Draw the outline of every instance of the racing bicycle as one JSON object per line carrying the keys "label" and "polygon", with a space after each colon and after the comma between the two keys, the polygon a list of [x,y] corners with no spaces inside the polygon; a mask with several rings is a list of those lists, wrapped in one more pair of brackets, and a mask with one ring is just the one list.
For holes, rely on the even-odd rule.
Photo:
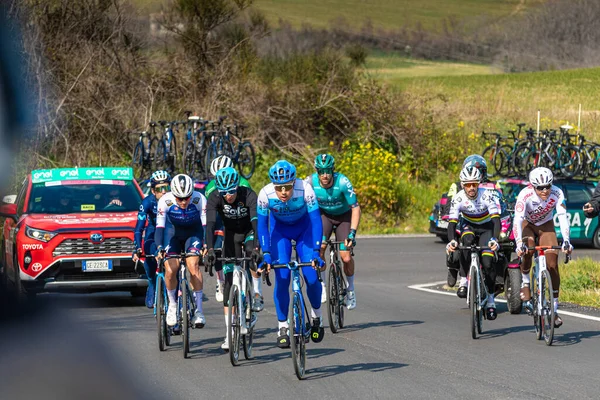
{"label": "racing bicycle", "polygon": [[159,140],[150,133],[146,131],[139,132],[139,138],[133,152],[132,163],[132,167],[135,172],[135,176],[138,181],[152,172],[153,168],[153,161],[155,155],[153,151],[156,147]]}
{"label": "racing bicycle", "polygon": [[339,246],[345,242],[341,241],[334,241],[328,240],[324,243],[328,245],[330,250],[329,255],[330,259],[327,283],[328,315],[329,325],[333,334],[337,333],[339,329],[344,328],[344,314],[345,298],[348,285],[343,271],[342,264],[339,255]]}
{"label": "racing bicycle", "polygon": [[[287,268],[291,271],[293,298],[290,304],[289,316],[290,328],[290,339],[293,364],[297,378],[303,380],[306,370],[305,366],[306,360],[306,343],[310,342],[311,327],[308,318],[309,314],[303,294],[300,273],[300,267],[313,266],[312,262],[306,263],[301,263],[297,261],[291,261],[286,264],[272,264],[270,268]],[[319,281],[322,282],[319,272],[317,274]]]}
{"label": "racing bicycle", "polygon": [[[537,251],[537,255],[533,258],[533,278],[530,283],[531,295],[531,300],[525,304],[525,308],[529,315],[533,316],[534,324],[536,333],[536,337],[539,341],[543,338],[547,346],[552,345],[554,336],[554,321],[555,317],[553,289],[551,277],[546,265],[545,251],[550,250],[561,250],[561,246],[534,246],[527,249]],[[567,253],[565,260],[565,264],[569,262],[571,256]]]}
{"label": "racing bicycle", "polygon": [[488,294],[486,286],[484,282],[481,266],[479,252],[483,250],[491,250],[490,247],[479,246],[475,244],[468,246],[461,245],[457,246],[458,250],[470,250],[471,261],[468,278],[469,280],[467,295],[467,301],[470,311],[470,320],[471,334],[473,339],[477,339],[477,334],[481,334],[483,330],[483,321],[486,317],[485,309],[488,299]]}
{"label": "racing bicycle", "polygon": [[169,122],[162,120],[157,122],[161,127],[161,134],[159,135],[157,140],[155,161],[156,163],[156,169],[165,170],[171,174],[175,173],[177,166],[177,150],[176,137],[174,133],[173,127],[177,128],[180,122]]}

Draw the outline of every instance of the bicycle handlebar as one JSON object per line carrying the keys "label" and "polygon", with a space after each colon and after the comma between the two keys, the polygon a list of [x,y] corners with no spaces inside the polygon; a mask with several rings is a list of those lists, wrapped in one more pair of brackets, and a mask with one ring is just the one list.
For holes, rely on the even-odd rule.
{"label": "bicycle handlebar", "polygon": [[322,282],[322,278],[319,270],[318,269],[321,269],[317,266],[313,266],[313,262],[312,261],[307,263],[301,263],[294,261],[290,261],[289,263],[285,264],[271,264],[271,269],[286,268],[291,269],[289,270],[296,269],[302,267],[308,267],[308,266],[312,267],[316,270],[317,270],[317,275],[319,282]]}
{"label": "bicycle handlebar", "polygon": [[[324,242],[324,243],[328,245],[335,245],[339,247],[340,244],[344,244],[345,246],[345,241],[336,241],[328,240]],[[354,256],[354,247],[353,245],[350,249],[351,256]],[[347,249],[343,251],[348,251],[348,249]]]}
{"label": "bicycle handlebar", "polygon": [[[536,251],[541,250],[562,250],[562,246],[538,246],[540,245],[531,247],[527,246],[527,249]],[[571,260],[571,256],[568,252],[566,255],[565,253],[565,259],[564,264],[566,264]]]}

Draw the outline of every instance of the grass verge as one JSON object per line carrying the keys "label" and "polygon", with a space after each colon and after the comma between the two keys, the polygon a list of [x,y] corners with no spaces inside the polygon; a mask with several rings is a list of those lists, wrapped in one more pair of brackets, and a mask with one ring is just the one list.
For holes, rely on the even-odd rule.
{"label": "grass verge", "polygon": [[566,265],[560,263],[561,284],[560,293],[560,301],[578,304],[583,306],[600,307],[600,262],[594,261],[589,257],[585,257],[570,262]]}

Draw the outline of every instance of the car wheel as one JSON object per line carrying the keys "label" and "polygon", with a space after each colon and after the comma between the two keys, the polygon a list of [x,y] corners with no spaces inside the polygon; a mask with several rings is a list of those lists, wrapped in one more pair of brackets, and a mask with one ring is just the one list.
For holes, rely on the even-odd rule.
{"label": "car wheel", "polygon": [[593,241],[592,243],[594,248],[599,249],[600,249],[600,225],[596,230],[593,236]]}
{"label": "car wheel", "polygon": [[145,297],[146,295],[147,288],[134,288],[136,289],[132,289],[130,292],[133,297]]}
{"label": "car wheel", "polygon": [[447,235],[438,235],[438,238],[444,243],[448,243],[449,241]]}

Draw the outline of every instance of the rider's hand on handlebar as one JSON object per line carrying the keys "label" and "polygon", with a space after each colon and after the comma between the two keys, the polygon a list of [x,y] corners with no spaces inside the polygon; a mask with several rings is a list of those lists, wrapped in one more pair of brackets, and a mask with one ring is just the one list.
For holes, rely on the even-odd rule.
{"label": "rider's hand on handlebar", "polygon": [[355,229],[351,229],[346,240],[345,241],[345,247],[348,249],[352,247],[355,247],[356,243],[355,237],[356,235],[356,231]]}
{"label": "rider's hand on handlebar", "polygon": [[262,261],[258,266],[257,272],[260,274],[261,273],[265,270],[266,270],[267,275],[270,271],[272,261],[270,253],[266,252],[264,252],[262,257]]}
{"label": "rider's hand on handlebar", "polygon": [[165,253],[165,251],[162,247],[158,247],[160,248],[157,248],[155,255],[156,260],[160,260],[164,257]]}
{"label": "rider's hand on handlebar", "polygon": [[142,250],[143,249],[139,248],[132,254],[132,260],[137,263],[140,259],[140,257],[138,257],[142,254]]}
{"label": "rider's hand on handlebar", "polygon": [[446,246],[446,250],[447,254],[449,254],[455,251],[458,245],[457,241],[455,240],[451,240]]}
{"label": "rider's hand on handlebar", "polygon": [[325,261],[320,257],[320,250],[313,250],[313,254],[312,259],[313,268],[318,269],[316,268],[321,268],[325,265]]}
{"label": "rider's hand on handlebar", "polygon": [[526,254],[528,250],[526,246],[522,243],[519,245],[517,245],[516,252],[518,257],[521,257]]}
{"label": "rider's hand on handlebar", "polygon": [[259,248],[254,248],[256,249],[253,249],[251,254],[251,258],[254,264],[258,266],[262,261],[262,255]]}
{"label": "rider's hand on handlebar", "polygon": [[562,252],[565,253],[569,254],[572,252],[573,248],[569,241],[564,241],[562,245]]}
{"label": "rider's hand on handlebar", "polygon": [[498,251],[500,248],[500,246],[496,238],[491,238],[488,243],[488,247],[490,247],[492,251]]}
{"label": "rider's hand on handlebar", "polygon": [[207,250],[205,255],[206,265],[209,266],[214,266],[216,262],[216,256],[215,252],[213,248],[211,248]]}

